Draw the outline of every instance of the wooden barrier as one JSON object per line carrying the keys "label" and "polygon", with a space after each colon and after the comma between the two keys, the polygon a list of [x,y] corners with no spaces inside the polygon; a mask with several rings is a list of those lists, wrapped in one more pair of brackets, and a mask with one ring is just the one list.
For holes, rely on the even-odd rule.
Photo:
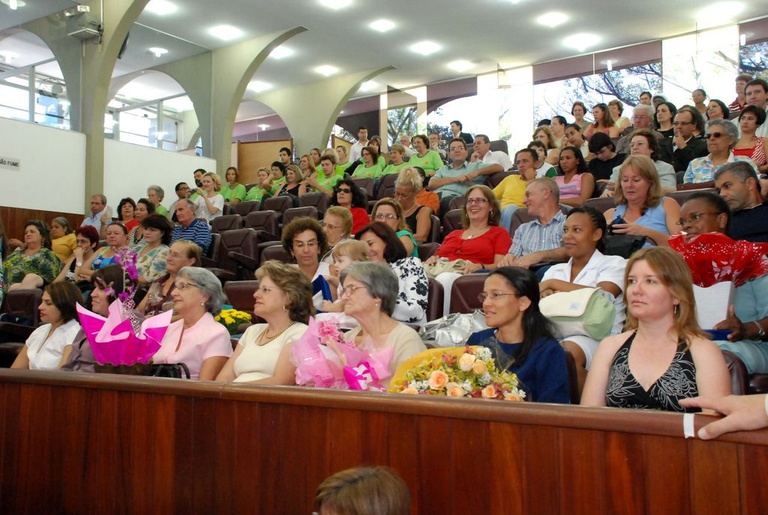
{"label": "wooden barrier", "polygon": [[316,486],[331,473],[360,464],[390,464],[409,484],[414,514],[454,514],[536,513],[549,514],[761,513],[768,504],[768,431],[737,433],[713,442],[683,439],[681,414],[486,401],[321,391],[297,388],[241,386],[162,379],[2,370],[0,374],[0,423],[3,439],[0,449],[0,513],[209,513],[310,514]]}
{"label": "wooden barrier", "polygon": [[24,227],[28,220],[43,220],[49,227],[53,219],[60,216],[67,218],[70,223],[70,227],[74,229],[80,226],[84,218],[84,214],[63,213],[40,210],[0,206],[0,218],[3,222],[8,238],[16,238],[23,241]]}

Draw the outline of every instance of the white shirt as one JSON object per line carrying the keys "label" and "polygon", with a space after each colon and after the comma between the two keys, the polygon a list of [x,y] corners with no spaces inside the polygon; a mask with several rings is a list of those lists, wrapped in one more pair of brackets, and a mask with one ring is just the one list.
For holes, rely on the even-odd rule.
{"label": "white shirt", "polygon": [[33,370],[55,370],[59,368],[63,353],[65,347],[72,345],[81,328],[77,319],[73,319],[57,328],[48,338],[51,327],[51,324],[45,324],[36,329],[29,337],[26,342],[27,348],[27,356],[29,360],[29,368]]}
{"label": "white shirt", "polygon": [[370,139],[363,144],[359,141],[353,144],[350,149],[349,154],[349,162],[353,162],[357,160],[361,157],[361,152],[364,147],[370,145]]}
{"label": "white shirt", "polygon": [[[105,209],[100,212],[96,214],[91,216],[85,217],[80,227],[91,226],[95,228],[99,234],[102,226],[101,218],[109,208],[105,206]],[[108,220],[109,223],[112,220]]]}
{"label": "white shirt", "polygon": [[223,210],[225,203],[224,197],[220,194],[217,194],[209,198],[212,205],[219,210],[213,215],[208,209],[205,200],[201,194],[193,201],[196,205],[195,214],[196,218],[202,218],[209,222],[213,219],[223,215]]}
{"label": "white shirt", "polygon": [[513,165],[512,161],[506,153],[502,151],[495,151],[489,150],[482,159],[482,162],[488,164],[498,164],[502,166],[505,171],[511,169]]}
{"label": "white shirt", "polygon": [[548,163],[544,162],[544,163],[541,167],[536,169],[536,177],[538,178],[545,177],[547,173],[548,173],[550,169],[554,169],[556,168],[552,165]]}

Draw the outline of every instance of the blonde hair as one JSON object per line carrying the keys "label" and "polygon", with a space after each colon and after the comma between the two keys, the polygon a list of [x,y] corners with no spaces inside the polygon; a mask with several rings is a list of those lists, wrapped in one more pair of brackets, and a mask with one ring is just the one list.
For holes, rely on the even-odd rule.
{"label": "blonde hair", "polygon": [[316,492],[315,503],[315,509],[320,513],[332,513],[338,515],[361,515],[365,514],[388,515],[410,515],[410,496],[408,488],[404,481],[390,467],[357,467],[338,472],[324,480],[319,486]]}
{"label": "blonde hair", "polygon": [[286,167],[286,176],[287,174],[288,169],[289,170],[293,171],[296,176],[296,183],[300,182],[304,180],[304,177],[302,172],[299,166],[295,164],[291,164],[287,166]]}
{"label": "blonde hair", "polygon": [[342,221],[343,237],[349,237],[353,226],[353,217],[350,210],[340,206],[331,206],[325,211],[325,216],[331,215],[338,216]]}
{"label": "blonde hair", "polygon": [[311,173],[317,173],[317,168],[311,155],[307,154],[305,154],[300,157],[299,164],[301,161],[301,159],[306,158],[308,163],[308,167]]}
{"label": "blonde hair", "polygon": [[626,199],[623,194],[623,190],[621,184],[626,169],[631,166],[642,178],[649,182],[649,188],[644,205],[644,209],[657,206],[661,201],[662,191],[658,172],[652,159],[646,156],[637,155],[633,156],[628,156],[621,166],[619,172],[614,194],[615,205],[626,204]]}
{"label": "blonde hair", "polygon": [[377,212],[380,206],[389,206],[393,208],[398,219],[398,223],[397,230],[410,230],[405,221],[402,208],[398,202],[391,198],[387,197],[379,200],[373,207],[371,215],[371,220],[375,222]]}
{"label": "blonde hair", "polygon": [[217,174],[212,172],[208,172],[202,177],[210,177],[214,182],[214,191],[220,191],[222,186],[222,181],[221,177]]}
{"label": "blonde hair", "polygon": [[369,253],[370,247],[366,242],[359,240],[346,240],[336,245],[331,253],[334,260],[344,256],[350,257],[353,261],[360,262],[365,262],[369,261]]}
{"label": "blonde hair", "polygon": [[547,137],[547,142],[546,144],[548,149],[552,149],[556,148],[555,138],[550,128],[544,126],[540,126],[542,127],[537,127],[532,136],[532,140],[537,140],[537,134],[542,131]]}
{"label": "blonde hair", "polygon": [[395,186],[410,186],[415,194],[419,193],[423,188],[423,179],[417,170],[412,166],[407,166],[401,170],[395,182]]}

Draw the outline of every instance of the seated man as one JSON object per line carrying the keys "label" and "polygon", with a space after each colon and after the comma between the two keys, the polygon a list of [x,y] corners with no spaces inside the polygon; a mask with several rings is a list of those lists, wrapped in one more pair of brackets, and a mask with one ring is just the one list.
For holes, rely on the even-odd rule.
{"label": "seated man", "polygon": [[688,106],[682,106],[675,116],[674,121],[673,154],[673,165],[676,172],[686,171],[690,162],[694,159],[706,156],[709,152],[707,145],[707,141],[703,137],[694,135],[694,132],[697,128],[703,135],[704,131],[704,120],[700,113],[695,109]]}
{"label": "seated man", "polygon": [[401,153],[406,160],[408,159],[416,153],[414,149],[410,147],[412,143],[411,138],[408,134],[402,134],[399,140],[400,144],[403,150]]}
{"label": "seated man", "polygon": [[508,170],[512,168],[512,161],[506,153],[501,151],[492,151],[488,136],[481,134],[475,135],[474,144],[474,151],[471,157],[471,162],[476,163],[474,162],[480,161],[486,164],[498,164],[502,166],[504,170]]}
{"label": "seated man", "polygon": [[430,147],[430,151],[431,150],[437,151],[440,156],[441,160],[445,163],[447,162],[447,155],[445,150],[440,147],[440,137],[439,133],[433,132],[429,134]]}
{"label": "seated man", "polygon": [[539,178],[529,182],[526,190],[525,204],[528,209],[528,213],[537,217],[537,219],[523,224],[517,228],[508,255],[503,258],[501,266],[518,266],[526,268],[542,263],[553,262],[565,262],[568,258],[562,243],[563,230],[566,218],[559,206],[559,189],[555,181],[549,178]]}
{"label": "seated man", "polygon": [[648,94],[649,105],[642,103],[635,106],[633,110],[632,125],[628,127],[621,133],[620,138],[616,145],[616,153],[630,154],[631,135],[635,130],[644,129],[650,130],[656,138],[659,143],[659,154],[655,159],[661,160],[670,163],[672,162],[671,147],[669,139],[659,132],[653,129],[653,122],[655,110],[650,103],[650,94]]}
{"label": "seated man", "polygon": [[181,182],[176,184],[175,188],[175,192],[178,198],[170,207],[169,212],[171,215],[171,220],[174,222],[178,222],[176,215],[176,210],[178,206],[183,204],[186,200],[190,198],[191,190],[187,183]]}
{"label": "seated man", "polygon": [[179,224],[174,228],[171,243],[180,240],[190,240],[197,244],[202,250],[205,255],[212,239],[209,225],[204,220],[195,218],[195,203],[188,199],[185,201],[178,201],[176,207],[175,214]]}
{"label": "seated man", "polygon": [[541,141],[537,140],[532,140],[526,148],[534,150],[537,154],[537,161],[533,164],[536,171],[536,177],[554,177],[557,175],[557,171],[556,167],[546,161],[548,149],[546,145]]}
{"label": "seated man", "polygon": [[452,163],[439,169],[429,182],[429,188],[440,196],[440,202],[441,214],[445,214],[449,209],[450,201],[455,197],[464,195],[471,185],[484,183],[485,175],[489,175],[503,170],[502,166],[497,164],[486,165],[482,162],[471,163],[467,161],[468,154],[466,144],[463,139],[456,138],[451,141],[449,149]]}
{"label": "seated man", "polygon": [[99,194],[92,196],[90,201],[91,211],[91,216],[84,217],[81,227],[90,226],[94,227],[100,235],[100,236],[104,234],[104,230],[103,230],[110,221],[111,216],[107,204],[107,199],[105,195]]}
{"label": "seated man", "polygon": [[[535,150],[526,148],[521,150],[516,153],[515,158],[519,174],[514,174],[507,177],[499,183],[497,187],[493,189],[493,193],[499,201],[502,209],[501,214],[500,226],[509,230],[514,212],[518,209],[525,206],[526,189],[528,182],[536,178],[536,170],[534,166],[535,161],[538,156]],[[475,141],[479,141],[479,134]]]}
{"label": "seated man", "polygon": [[193,176],[196,187],[188,198],[193,201],[200,195],[197,193],[197,189],[202,188],[202,179],[205,174],[208,173],[205,169],[197,169],[193,172]]}
{"label": "seated man", "polygon": [[597,131],[588,142],[589,151],[596,157],[589,162],[588,167],[594,178],[597,183],[603,182],[604,183],[610,182],[614,168],[620,166],[627,157],[625,154],[616,153],[614,143],[608,135]]}
{"label": "seated man", "polygon": [[748,162],[740,161],[723,165],[715,173],[715,185],[721,197],[725,199],[731,209],[732,215],[730,226],[727,230],[728,236],[735,240],[745,240],[753,242],[768,242],[768,204],[763,203],[757,176],[753,167]]}

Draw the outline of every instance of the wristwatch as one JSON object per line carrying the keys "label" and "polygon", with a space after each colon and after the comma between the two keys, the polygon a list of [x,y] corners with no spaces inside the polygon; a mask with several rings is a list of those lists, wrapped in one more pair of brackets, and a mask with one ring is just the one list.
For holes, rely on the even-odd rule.
{"label": "wristwatch", "polygon": [[757,321],[753,321],[753,323],[757,326],[758,330],[757,337],[762,340],[765,336],[766,334],[760,323]]}

